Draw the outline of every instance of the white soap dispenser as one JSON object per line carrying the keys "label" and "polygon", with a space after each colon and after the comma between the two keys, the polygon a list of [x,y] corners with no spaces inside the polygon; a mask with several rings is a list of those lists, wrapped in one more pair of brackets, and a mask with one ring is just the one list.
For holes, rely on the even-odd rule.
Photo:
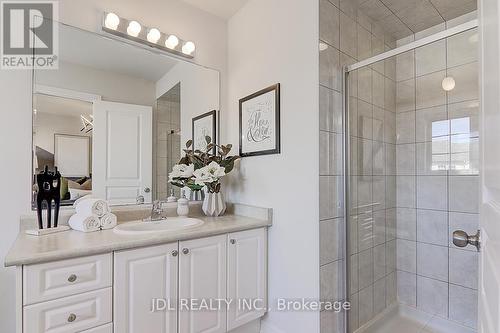
{"label": "white soap dispenser", "polygon": [[170,191],[170,195],[167,199],[167,203],[177,202],[175,201],[177,201],[177,197],[176,199],[174,189],[171,189]]}
{"label": "white soap dispenser", "polygon": [[186,199],[184,190],[182,190],[181,199],[180,197],[177,201],[177,215],[180,216],[188,216],[189,212],[189,201],[190,200]]}

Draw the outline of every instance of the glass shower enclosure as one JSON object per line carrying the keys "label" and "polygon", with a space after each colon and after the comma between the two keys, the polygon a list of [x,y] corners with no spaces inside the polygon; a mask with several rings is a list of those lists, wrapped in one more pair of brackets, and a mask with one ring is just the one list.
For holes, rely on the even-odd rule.
{"label": "glass shower enclosure", "polygon": [[344,206],[346,219],[345,246],[346,298],[352,303],[346,319],[347,332],[403,332],[396,327],[424,329],[428,332],[442,332],[439,327],[447,327],[454,332],[472,332],[476,329],[478,253],[472,248],[461,249],[452,244],[452,231],[460,229],[474,235],[478,224],[479,148],[478,37],[477,22],[472,21],[403,45],[374,57],[346,67],[344,75],[344,143]]}

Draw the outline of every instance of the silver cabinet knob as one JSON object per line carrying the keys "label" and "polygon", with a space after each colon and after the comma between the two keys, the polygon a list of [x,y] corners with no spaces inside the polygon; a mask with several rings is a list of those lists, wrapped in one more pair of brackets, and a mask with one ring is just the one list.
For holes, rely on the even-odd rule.
{"label": "silver cabinet knob", "polygon": [[173,250],[171,253],[172,256],[174,257],[178,256],[178,251],[177,250]]}
{"label": "silver cabinet knob", "polygon": [[230,243],[234,245],[235,243],[236,245],[236,240],[234,239],[230,239]]}
{"label": "silver cabinet knob", "polygon": [[190,251],[188,250],[190,249],[185,248],[182,250],[183,254],[187,255],[187,253],[188,255]]}
{"label": "silver cabinet knob", "polygon": [[76,315],[73,313],[71,313],[68,317],[67,321],[70,322],[74,322],[76,319]]}
{"label": "silver cabinet knob", "polygon": [[150,193],[151,189],[149,187],[145,187],[144,190],[145,193]]}
{"label": "silver cabinet knob", "polygon": [[480,249],[480,231],[478,230],[476,234],[471,236],[469,236],[465,231],[459,230],[457,230],[453,232],[453,244],[457,246],[458,247],[465,247],[469,245],[472,245],[476,247],[478,252]]}
{"label": "silver cabinet knob", "polygon": [[72,283],[76,281],[77,280],[77,276],[75,274],[71,274],[68,278],[68,282],[71,282]]}

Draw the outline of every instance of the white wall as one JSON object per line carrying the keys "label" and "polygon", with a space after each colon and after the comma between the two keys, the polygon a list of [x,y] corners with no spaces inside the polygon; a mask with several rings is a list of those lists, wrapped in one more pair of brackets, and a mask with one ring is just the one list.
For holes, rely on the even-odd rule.
{"label": "white wall", "polygon": [[35,83],[55,87],[67,89],[93,94],[100,95],[102,100],[142,105],[153,106],[155,99],[155,82],[144,79],[131,76],[84,66],[75,63],[59,62],[59,70],[37,70],[36,74]]}
{"label": "white wall", "polygon": [[[269,305],[274,306],[277,298],[319,298],[319,208],[318,199],[319,187],[318,112],[319,106],[317,86],[318,82],[318,1],[302,0],[250,0],[228,23],[228,109],[222,142],[239,143],[239,121],[238,99],[273,84],[281,82],[281,124],[282,154],[276,155],[243,158],[236,173],[227,184],[227,197],[231,201],[274,208],[274,221],[269,233]],[[263,322],[263,332],[284,332],[288,333],[319,332],[319,313],[278,312],[272,311]]]}
{"label": "white wall", "polygon": [[36,117],[36,133],[34,133],[34,144],[39,147],[53,154],[54,154],[54,134],[65,134],[81,136],[91,136],[92,132],[86,133],[80,131],[82,124],[79,116],[69,115],[65,115],[46,113],[39,112]]}
{"label": "white wall", "polygon": [[181,62],[176,65],[159,80],[156,85],[156,98],[159,98],[180,82],[181,130],[181,150],[185,147],[184,143],[192,137],[192,118],[207,112],[214,110],[220,110],[219,91],[219,72],[211,69],[187,63]]}
{"label": "white wall", "polygon": [[[150,26],[157,26],[161,31],[177,33],[182,38],[193,40],[197,45],[196,62],[217,69],[221,71],[224,85],[226,65],[226,22],[177,0],[145,0],[141,1],[105,0],[59,0],[60,21],[91,31],[98,31],[101,20],[102,11],[115,11],[120,15],[141,21]],[[20,215],[30,211],[31,139],[31,118],[30,71],[0,71],[0,117],[5,120],[0,137],[0,155],[2,159],[0,166],[0,174],[6,176],[3,184],[7,190],[0,194],[2,217],[0,237],[0,259],[4,258],[17,234]],[[1,267],[0,272],[0,332],[15,332],[15,271],[12,267],[8,269]]]}
{"label": "white wall", "polygon": [[[27,212],[31,209],[31,200],[30,196],[31,180],[31,98],[28,93],[30,73],[26,71],[2,71],[0,78],[0,117],[5,120],[0,136],[0,153],[2,163],[0,163],[0,174],[7,175],[3,180],[3,187],[9,191],[2,191],[0,197],[2,216],[0,239],[0,258],[3,259],[16,236],[18,231],[20,214]],[[15,270],[11,268],[7,269],[1,267],[0,272],[0,332],[15,332]]]}

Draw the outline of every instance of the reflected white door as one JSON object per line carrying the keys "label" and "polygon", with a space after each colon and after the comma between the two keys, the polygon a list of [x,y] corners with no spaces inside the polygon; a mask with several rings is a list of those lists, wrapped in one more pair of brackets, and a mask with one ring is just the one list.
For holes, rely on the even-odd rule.
{"label": "reflected white door", "polygon": [[481,41],[481,100],[482,104],[481,123],[482,135],[481,172],[482,177],[481,186],[481,193],[480,220],[482,244],[482,249],[480,257],[479,313],[479,332],[487,333],[500,332],[500,152],[500,54],[499,50],[500,46],[500,19],[500,2],[496,0],[481,0],[479,6]]}
{"label": "reflected white door", "polygon": [[146,202],[151,202],[152,196],[151,188],[152,182],[152,107],[102,101],[98,101],[93,104],[94,125],[93,130],[93,190],[93,195],[107,200],[112,204],[128,204],[135,203],[138,196],[143,195]]}

